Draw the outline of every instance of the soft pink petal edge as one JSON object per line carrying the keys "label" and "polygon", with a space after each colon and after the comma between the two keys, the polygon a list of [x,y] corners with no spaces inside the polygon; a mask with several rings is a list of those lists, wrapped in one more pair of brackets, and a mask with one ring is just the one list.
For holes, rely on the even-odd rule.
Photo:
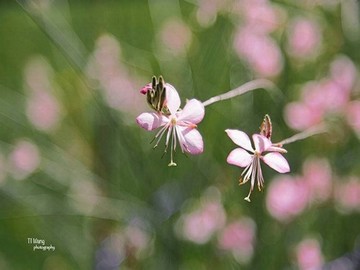
{"label": "soft pink petal edge", "polygon": [[181,103],[179,95],[177,91],[171,84],[167,83],[165,84],[166,90],[166,104],[171,114],[175,114],[179,108]]}
{"label": "soft pink petal edge", "polygon": [[237,148],[233,150],[232,150],[228,156],[227,158],[227,162],[230,164],[235,165],[241,167],[245,167],[249,165],[252,161],[253,156],[248,153],[248,152],[241,148]]}
{"label": "soft pink petal edge", "polygon": [[179,121],[187,121],[196,124],[200,122],[201,122],[204,117],[205,113],[205,110],[204,106],[201,101],[194,99],[190,99],[186,104],[182,111],[179,113],[178,118]]}
{"label": "soft pink petal edge", "polygon": [[141,114],[136,118],[136,121],[138,125],[146,130],[150,131],[155,129],[166,124],[167,122],[167,118],[158,113],[150,113],[146,112]]}
{"label": "soft pink petal edge", "polygon": [[286,173],[290,171],[290,167],[287,161],[281,154],[276,152],[266,154],[263,158],[263,160],[267,165],[275,170],[280,173]]}
{"label": "soft pink petal edge", "polygon": [[272,144],[270,140],[264,136],[263,136],[259,134],[253,134],[252,136],[254,143],[255,149],[259,152],[261,153],[267,150],[272,146]]}
{"label": "soft pink petal edge", "polygon": [[193,155],[201,154],[202,153],[204,148],[203,141],[201,134],[197,130],[193,128],[189,128],[178,126],[177,128],[179,129],[185,141],[181,141],[179,142],[185,144],[185,147],[182,148],[185,150],[189,153]]}
{"label": "soft pink petal edge", "polygon": [[232,141],[239,146],[251,152],[254,152],[250,139],[247,134],[239,130],[230,129],[226,129],[225,131]]}

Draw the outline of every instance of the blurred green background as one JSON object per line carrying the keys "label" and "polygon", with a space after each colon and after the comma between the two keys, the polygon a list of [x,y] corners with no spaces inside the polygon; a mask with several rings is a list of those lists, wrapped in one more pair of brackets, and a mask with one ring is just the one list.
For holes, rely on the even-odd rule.
{"label": "blurred green background", "polygon": [[[359,145],[360,123],[358,68],[360,61],[360,42],[359,3],[355,1],[231,1],[210,0],[86,1],[52,0],[22,1],[0,1],[0,269],[313,269],[356,249],[360,240],[360,188]],[[204,139],[204,153],[198,156],[176,154],[177,167],[168,167],[169,155],[163,155],[163,142],[154,151],[150,143],[156,132],[147,132],[135,124],[136,115],[150,110],[139,90],[150,81],[153,75],[161,75],[178,90],[183,105],[187,99],[195,98],[204,101],[256,78],[272,79],[282,93],[278,98],[260,90],[206,107],[205,119],[197,126]],[[292,173],[282,177],[262,163],[266,189],[262,192],[253,191],[251,204],[243,200],[249,189],[249,184],[238,186],[241,169],[225,163],[228,153],[236,147],[223,131],[228,128],[239,129],[250,135],[256,133],[266,112],[270,114],[273,124],[273,141],[279,141],[324,121],[330,125],[330,132],[285,146]],[[35,250],[27,238],[45,240],[44,246],[54,246],[55,250]],[[311,80],[317,89],[303,90]],[[324,100],[331,100],[330,104],[324,105]]]}

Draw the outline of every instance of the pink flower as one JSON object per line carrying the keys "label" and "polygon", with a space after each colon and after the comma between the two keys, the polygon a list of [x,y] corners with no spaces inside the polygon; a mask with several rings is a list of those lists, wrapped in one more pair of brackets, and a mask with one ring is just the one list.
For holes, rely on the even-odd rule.
{"label": "pink flower", "polygon": [[352,101],[347,104],[347,107],[345,111],[346,117],[346,119],[348,123],[355,131],[360,133],[360,101]]}
{"label": "pink flower", "polygon": [[40,153],[37,146],[31,142],[25,139],[18,141],[15,145],[13,150],[10,154],[9,159],[9,163],[11,172],[14,178],[18,180],[23,180],[35,171],[39,167],[41,160]]}
{"label": "pink flower", "polygon": [[301,102],[292,102],[286,105],[284,113],[284,117],[288,125],[292,128],[299,130],[304,130],[313,126],[321,122],[323,115],[323,110],[317,106],[317,108],[300,101]]}
{"label": "pink flower", "polygon": [[248,262],[251,258],[253,254],[254,250],[254,245],[256,238],[256,223],[250,218],[244,217],[227,225],[221,232],[218,239],[220,248],[231,252],[236,260],[240,263]]}
{"label": "pink flower", "polygon": [[354,211],[360,211],[360,182],[358,178],[353,176],[347,182],[343,183],[338,183],[335,189],[335,198],[338,206],[338,210],[341,212],[346,213],[350,213]]}
{"label": "pink flower", "polygon": [[304,183],[303,179],[296,177],[296,178],[288,176],[281,176],[272,180],[271,184],[268,190],[266,201],[266,205],[269,212],[273,217],[282,222],[288,222],[296,216],[302,213],[307,205],[308,201],[309,193],[308,186]]}
{"label": "pink flower", "polygon": [[324,201],[330,197],[332,189],[332,173],[331,168],[329,162],[325,159],[312,158],[306,160],[303,166],[303,180],[307,186],[309,193],[309,200],[320,202]]}
{"label": "pink flower", "polygon": [[[250,195],[254,187],[255,181],[256,180],[259,190],[261,190],[264,184],[264,181],[260,164],[260,160],[263,160],[268,166],[281,173],[285,173],[290,171],[289,163],[286,160],[279,152],[286,153],[286,150],[282,148],[273,146],[272,142],[264,136],[257,134],[252,135],[255,149],[252,146],[249,138],[243,131],[227,129],[226,131],[228,135],[234,143],[242,148],[237,148],[232,151],[227,158],[227,162],[230,164],[245,168],[241,175],[242,177],[244,174],[244,178],[239,180],[241,185],[251,179],[251,186],[249,194],[245,199],[250,202]],[[265,152],[271,152],[264,155],[261,155]]]}
{"label": "pink flower", "polygon": [[177,56],[184,54],[191,43],[192,34],[190,28],[183,21],[175,19],[169,19],[163,26],[160,32],[160,42],[162,46],[162,51],[165,51],[172,55]]}
{"label": "pink flower", "polygon": [[[162,127],[153,139],[157,139],[155,146],[156,147],[164,134],[167,132],[165,143],[165,153],[170,143],[171,161],[168,166],[176,166],[173,160],[173,153],[176,149],[178,141],[183,154],[185,152],[193,155],[203,153],[203,142],[201,134],[196,129],[198,123],[203,119],[205,112],[203,104],[199,101],[195,99],[192,99],[187,102],[183,110],[179,110],[180,106],[180,98],[175,88],[171,84],[165,83],[166,93],[166,98],[165,103],[169,113],[168,115],[158,112],[148,112],[140,114],[136,119],[137,123],[143,128],[149,131]],[[146,91],[146,85],[142,90],[142,92]]]}
{"label": "pink flower", "polygon": [[318,241],[314,239],[308,238],[299,243],[296,248],[296,255],[298,263],[299,269],[302,270],[320,269],[323,264],[323,256],[321,251],[319,242]]}
{"label": "pink flower", "polygon": [[236,52],[240,58],[245,60],[255,72],[259,75],[267,77],[272,77],[276,76],[280,74],[283,68],[283,57],[280,49],[276,42],[268,35],[264,34],[256,33],[252,30],[254,29],[249,26],[245,26],[239,30],[236,34],[234,38],[234,48]]}
{"label": "pink flower", "polygon": [[293,56],[297,58],[303,58],[310,59],[310,58],[318,55],[322,40],[322,35],[320,27],[316,21],[311,20],[304,18],[297,18],[291,22],[290,27],[288,33],[288,52]]}
{"label": "pink flower", "polygon": [[341,55],[336,57],[334,61],[331,63],[330,72],[331,79],[335,81],[343,90],[345,92],[350,92],[354,86],[357,80],[357,70],[354,64],[347,56]]}
{"label": "pink flower", "polygon": [[226,215],[222,205],[219,201],[215,200],[210,200],[202,203],[199,209],[196,210],[183,216],[181,221],[182,225],[181,232],[184,238],[185,239],[193,242],[199,244],[204,244],[210,240],[214,233],[222,228],[225,224],[226,219]]}

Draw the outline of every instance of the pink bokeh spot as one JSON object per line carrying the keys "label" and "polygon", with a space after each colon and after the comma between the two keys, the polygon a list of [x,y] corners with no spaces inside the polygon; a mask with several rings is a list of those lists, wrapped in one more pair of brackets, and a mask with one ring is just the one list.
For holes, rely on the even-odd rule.
{"label": "pink bokeh spot", "polygon": [[349,212],[356,211],[360,212],[360,180],[356,177],[352,177],[347,182],[343,183],[338,183],[335,190],[335,198],[337,203],[340,208],[341,211],[345,212]]}
{"label": "pink bokeh spot", "polygon": [[188,240],[194,242],[198,244],[203,244],[209,241],[213,234],[220,229],[225,225],[226,217],[225,212],[222,206],[219,202],[214,200],[203,203],[200,208],[188,214],[183,217],[183,227],[182,229],[183,237]]}
{"label": "pink bokeh spot", "polygon": [[349,125],[358,133],[360,133],[360,101],[353,101],[348,104],[346,109],[345,112],[346,119]]}
{"label": "pink bokeh spot", "polygon": [[313,201],[323,202],[329,198],[331,194],[332,190],[332,173],[330,165],[326,159],[318,159],[312,158],[306,160],[303,166],[303,180],[308,187],[310,198]]}
{"label": "pink bokeh spot", "polygon": [[296,248],[296,252],[297,262],[300,270],[311,270],[320,269],[324,262],[322,253],[321,251],[319,242],[317,240],[309,238],[304,240],[298,244]]}
{"label": "pink bokeh spot", "polygon": [[32,94],[28,101],[27,108],[27,115],[29,119],[35,127],[41,130],[48,131],[56,127],[59,122],[60,118],[60,107],[57,101],[53,96],[48,93],[44,91],[37,91]]}
{"label": "pink bokeh spot", "polygon": [[[116,38],[109,34],[102,34],[96,41],[96,46],[87,68],[89,76],[94,82],[98,83],[105,100],[109,107],[130,115],[137,114],[146,108],[143,102],[143,97],[138,95],[138,93],[132,89],[138,89],[135,78],[130,73],[128,69],[121,63],[122,57],[122,52],[120,44]],[[129,118],[125,118],[126,121]]]}
{"label": "pink bokeh spot", "polygon": [[244,21],[245,24],[252,28],[254,32],[261,33],[269,33],[274,31],[279,28],[283,20],[279,9],[276,9],[269,1],[255,0],[247,0],[245,1],[238,1],[240,2],[235,1],[237,5],[236,8],[239,12],[241,17]]}
{"label": "pink bokeh spot", "polygon": [[253,254],[256,237],[255,236],[256,230],[256,226],[254,221],[249,218],[244,217],[227,225],[226,225],[219,235],[218,242],[219,248],[228,251],[232,252],[233,256],[240,262],[246,262],[250,260]]}
{"label": "pink bokeh spot", "polygon": [[294,102],[287,104],[284,111],[284,117],[288,125],[292,128],[298,130],[304,130],[313,126],[321,122],[322,118],[322,112],[319,110],[315,108],[309,106],[302,102]]}
{"label": "pink bokeh spot", "polygon": [[243,58],[250,66],[253,70],[261,76],[270,77],[276,76],[280,74],[282,70],[283,66],[283,58],[280,49],[274,40],[269,36],[264,34],[254,33],[251,27],[244,27],[239,30],[235,36],[234,41],[234,48],[240,58]]}
{"label": "pink bokeh spot", "polygon": [[354,64],[347,56],[339,55],[331,64],[330,71],[330,75],[333,80],[346,92],[350,92],[355,84],[357,76],[357,72],[358,73]]}
{"label": "pink bokeh spot", "polygon": [[191,43],[192,35],[191,31],[187,25],[183,21],[175,19],[171,19],[165,23],[160,32],[160,41],[163,46],[168,49],[171,53],[175,55],[179,55],[185,53],[187,49]]}
{"label": "pink bokeh spot", "polygon": [[271,215],[278,220],[282,222],[288,222],[296,216],[302,213],[307,205],[309,193],[307,187],[301,179],[294,178],[290,176],[281,176],[272,180],[267,192],[266,203],[267,209]]}
{"label": "pink bokeh spot", "polygon": [[9,157],[9,163],[12,175],[15,179],[20,180],[24,179],[35,171],[39,167],[40,163],[40,154],[38,149],[36,145],[35,145],[29,141],[25,140],[19,140],[14,146],[14,148]]}
{"label": "pink bokeh spot", "polygon": [[296,18],[290,24],[288,32],[288,52],[293,56],[297,58],[310,58],[318,55],[322,40],[322,35],[320,27],[317,22],[308,19],[302,18]]}

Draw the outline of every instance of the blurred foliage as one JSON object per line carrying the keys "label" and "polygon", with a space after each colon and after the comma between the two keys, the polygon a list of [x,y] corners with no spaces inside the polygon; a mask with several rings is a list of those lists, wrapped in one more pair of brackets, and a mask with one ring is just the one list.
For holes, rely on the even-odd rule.
{"label": "blurred foliage", "polygon": [[[265,113],[271,114],[274,130],[274,142],[297,133],[284,121],[284,106],[301,98],[301,86],[310,80],[319,80],[328,74],[330,64],[337,55],[346,55],[359,68],[359,38],[350,36],[360,29],[346,29],[344,0],[332,4],[286,1],[275,1],[267,3],[279,11],[280,25],[269,34],[281,51],[283,66],[280,73],[270,77],[283,93],[282,99],[274,100],[266,91],[260,90],[206,107],[206,115],[198,128],[204,139],[205,152],[198,156],[175,154],[177,168],[168,167],[168,154],[162,158],[163,144],[153,151],[150,143],[155,133],[147,132],[136,125],[135,117],[143,111],[149,111],[145,98],[139,94],[139,89],[150,81],[152,75],[161,75],[177,88],[184,105],[186,99],[195,98],[203,101],[234,88],[248,81],[261,76],[234,49],[234,40],[239,27],[243,24],[243,17],[236,12],[235,1],[170,1],[40,1],[0,1],[0,172],[0,269],[297,269],[296,245],[305,238],[312,237],[319,240],[324,261],[329,262],[359,246],[360,203],[354,211],[340,211],[334,196],[320,203],[307,202],[305,210],[286,222],[276,220],[267,209],[267,189],[276,173],[264,166],[265,192],[254,191],[251,204],[244,201],[249,185],[238,186],[241,169],[226,164],[226,157],[235,146],[223,131],[228,128],[239,129],[249,134],[256,133]],[[334,124],[330,134],[320,135],[285,146],[293,175],[301,175],[304,161],[309,157],[325,158],[330,165],[335,195],[336,184],[351,176],[359,177],[359,135],[346,124],[343,118],[331,115],[330,119]],[[248,216],[256,225],[253,253],[244,261],[219,247],[221,228],[212,234],[209,240],[201,244],[185,239],[181,232],[179,220],[204,203],[207,191],[215,189],[228,224]],[[316,18],[322,30],[322,48],[316,57],[302,61],[287,53],[287,28],[291,19],[298,16]],[[50,91],[50,105],[39,103],[49,107],[32,117],[31,98],[39,94],[37,87],[44,87]],[[169,48],[163,37],[165,23],[173,20],[181,26],[168,34],[189,41],[178,48],[176,42]],[[122,92],[105,90],[108,80],[98,69],[105,68],[110,61],[109,72],[119,72],[122,76],[118,85]],[[34,251],[27,238],[43,239],[56,251]],[[41,117],[53,113],[58,117],[50,128],[42,126]],[[209,18],[199,18],[199,9],[216,5]],[[354,101],[359,95],[359,84],[354,84],[352,97]],[[102,46],[110,52],[110,57],[101,51]],[[92,66],[97,60],[100,64],[92,71]],[[59,113],[52,112],[56,103]]]}

